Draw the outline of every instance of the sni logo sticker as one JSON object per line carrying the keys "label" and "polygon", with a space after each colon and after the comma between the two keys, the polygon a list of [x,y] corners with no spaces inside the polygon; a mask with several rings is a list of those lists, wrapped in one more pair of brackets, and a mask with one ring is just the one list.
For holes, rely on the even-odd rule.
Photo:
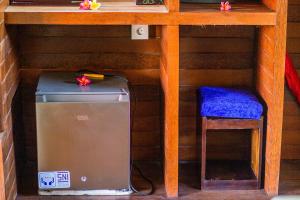
{"label": "sni logo sticker", "polygon": [[42,189],[46,189],[65,188],[70,188],[70,172],[68,171],[54,171],[50,172],[39,172],[38,174],[39,188]]}

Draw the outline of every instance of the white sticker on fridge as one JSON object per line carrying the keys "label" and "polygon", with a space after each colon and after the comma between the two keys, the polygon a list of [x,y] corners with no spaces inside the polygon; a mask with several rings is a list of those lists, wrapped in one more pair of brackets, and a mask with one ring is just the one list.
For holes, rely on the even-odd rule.
{"label": "white sticker on fridge", "polygon": [[39,172],[38,175],[39,188],[42,189],[46,189],[65,188],[70,188],[70,172],[68,171],[53,171],[49,172]]}

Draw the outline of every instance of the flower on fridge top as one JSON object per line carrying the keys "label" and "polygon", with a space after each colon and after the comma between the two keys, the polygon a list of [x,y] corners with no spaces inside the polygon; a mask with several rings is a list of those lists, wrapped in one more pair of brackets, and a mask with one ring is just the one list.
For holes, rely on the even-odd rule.
{"label": "flower on fridge top", "polygon": [[84,76],[80,76],[76,78],[76,80],[78,84],[78,85],[83,86],[87,86],[92,83],[91,82],[91,81],[88,77]]}

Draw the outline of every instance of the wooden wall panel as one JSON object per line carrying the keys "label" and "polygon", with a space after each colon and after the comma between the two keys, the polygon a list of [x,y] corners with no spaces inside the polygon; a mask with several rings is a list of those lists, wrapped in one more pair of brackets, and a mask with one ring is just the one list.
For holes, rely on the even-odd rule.
{"label": "wooden wall panel", "polygon": [[21,73],[21,89],[23,106],[23,115],[25,142],[26,159],[29,164],[36,164],[36,138],[34,93],[37,84],[38,76],[45,71],[74,71],[87,68],[91,70],[117,73],[125,75],[129,80],[131,91],[131,106],[133,117],[132,130],[133,158],[136,160],[161,160],[162,156],[162,112],[159,62],[160,50],[160,46],[155,27],[150,27],[150,39],[139,41],[130,39],[131,31],[131,26],[23,26],[19,28],[20,38],[19,43],[20,51]]}
{"label": "wooden wall panel", "polygon": [[[197,92],[197,88],[204,85],[215,86],[231,86],[252,88],[254,79],[253,71],[255,68],[255,46],[256,42],[255,33],[255,27],[247,26],[238,27],[232,26],[180,26],[180,69],[180,119],[179,123],[180,137],[179,144],[180,160],[196,160],[200,158],[198,148],[200,144],[198,135],[200,128],[200,123],[197,119],[198,103]],[[207,155],[209,159],[247,159],[250,155],[250,140],[248,131],[238,131],[242,134],[236,134],[231,131],[224,131],[216,133],[209,134],[208,142]]]}
{"label": "wooden wall panel", "polygon": [[[41,70],[76,70],[87,66],[91,69],[101,70],[105,69],[130,75],[129,79],[135,87],[141,88],[141,93],[137,95],[138,100],[136,117],[142,115],[134,126],[133,143],[136,149],[133,153],[135,158],[144,160],[150,159],[159,160],[161,156],[162,99],[159,80],[159,34],[155,28],[151,26],[150,33],[151,39],[147,41],[130,41],[130,26],[23,26],[19,28],[20,37],[19,44],[21,52],[20,56],[22,67],[22,85],[23,101],[27,106],[23,111],[24,121],[28,122],[25,126],[26,143],[29,160],[35,160],[36,152],[34,138],[35,134],[33,96],[27,97],[29,93],[33,94],[36,83],[29,82],[32,76],[35,80]],[[180,26],[180,33],[180,152],[180,160],[197,160],[196,150],[197,130],[196,113],[197,103],[196,88],[201,85],[216,85],[253,87],[254,71],[256,64],[255,55],[257,39],[255,26]],[[300,68],[300,56],[298,44],[300,28],[298,15],[296,11],[300,4],[296,0],[291,2],[289,17],[290,21],[288,28],[289,36],[288,47],[292,52],[292,56],[297,67]],[[296,130],[284,130],[283,146],[282,159],[293,159],[300,158],[297,148],[297,142],[291,139],[296,137]],[[290,110],[295,110],[294,98],[286,98],[285,109],[285,126],[293,122],[297,123],[297,116],[290,116]],[[240,136],[242,150],[235,154],[233,158],[243,158],[248,147],[244,139]],[[211,152],[211,156],[215,158],[226,158],[231,149],[220,152]],[[144,90],[150,94],[156,89],[159,95],[153,99],[142,99]],[[225,140],[224,147],[234,145],[238,150],[237,141],[229,134],[230,140]],[[260,63],[265,66],[258,70],[266,70],[265,67],[271,66],[267,58]],[[273,81],[271,76],[265,76],[264,82],[269,83]],[[149,122],[154,128],[145,127]],[[265,56],[270,56],[268,52],[266,48]],[[154,109],[150,109],[153,105]]]}
{"label": "wooden wall panel", "polygon": [[[151,39],[147,41],[130,41],[130,26],[23,26],[19,28],[20,38],[19,42],[22,71],[22,80],[21,89],[23,105],[23,114],[26,157],[29,162],[36,162],[35,122],[34,111],[34,90],[36,86],[38,74],[45,70],[75,70],[86,67],[97,70],[110,70],[128,75],[131,84],[138,88],[137,101],[137,107],[134,118],[133,145],[133,154],[135,159],[144,160],[161,160],[162,130],[162,103],[159,79],[159,39],[160,33],[153,27],[149,28]],[[180,110],[182,114],[183,105],[195,108],[197,100],[195,91],[197,86],[205,85],[245,86],[253,87],[253,74],[255,43],[255,27],[247,26],[240,27],[232,26],[209,26],[205,27],[195,26],[181,26],[180,31],[180,44],[182,48],[180,54]],[[196,122],[194,117],[196,113],[195,110],[193,116],[180,116],[180,160],[196,160]],[[231,140],[224,137],[226,133],[220,134],[226,143],[217,150],[208,153],[215,158],[229,158],[232,150],[241,149],[234,154],[233,158],[244,158],[249,146],[247,142],[238,142],[232,134],[228,136]],[[153,91],[157,94],[152,98],[146,99]],[[238,136],[242,141],[246,137]],[[211,149],[215,149],[216,145],[212,145]],[[235,149],[229,148],[233,144]]]}

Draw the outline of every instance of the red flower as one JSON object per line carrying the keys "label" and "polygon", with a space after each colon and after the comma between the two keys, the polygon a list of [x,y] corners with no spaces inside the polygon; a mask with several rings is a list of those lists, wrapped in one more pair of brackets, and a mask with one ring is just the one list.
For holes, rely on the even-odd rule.
{"label": "red flower", "polygon": [[87,86],[92,83],[91,82],[91,81],[88,77],[84,76],[80,76],[76,78],[76,80],[78,84],[78,85],[83,86]]}
{"label": "red flower", "polygon": [[82,0],[84,1],[80,3],[80,9],[83,10],[89,10],[90,8],[91,2],[88,0]]}
{"label": "red flower", "polygon": [[227,11],[231,10],[231,6],[229,2],[230,1],[223,2],[222,0],[220,8],[221,11]]}

